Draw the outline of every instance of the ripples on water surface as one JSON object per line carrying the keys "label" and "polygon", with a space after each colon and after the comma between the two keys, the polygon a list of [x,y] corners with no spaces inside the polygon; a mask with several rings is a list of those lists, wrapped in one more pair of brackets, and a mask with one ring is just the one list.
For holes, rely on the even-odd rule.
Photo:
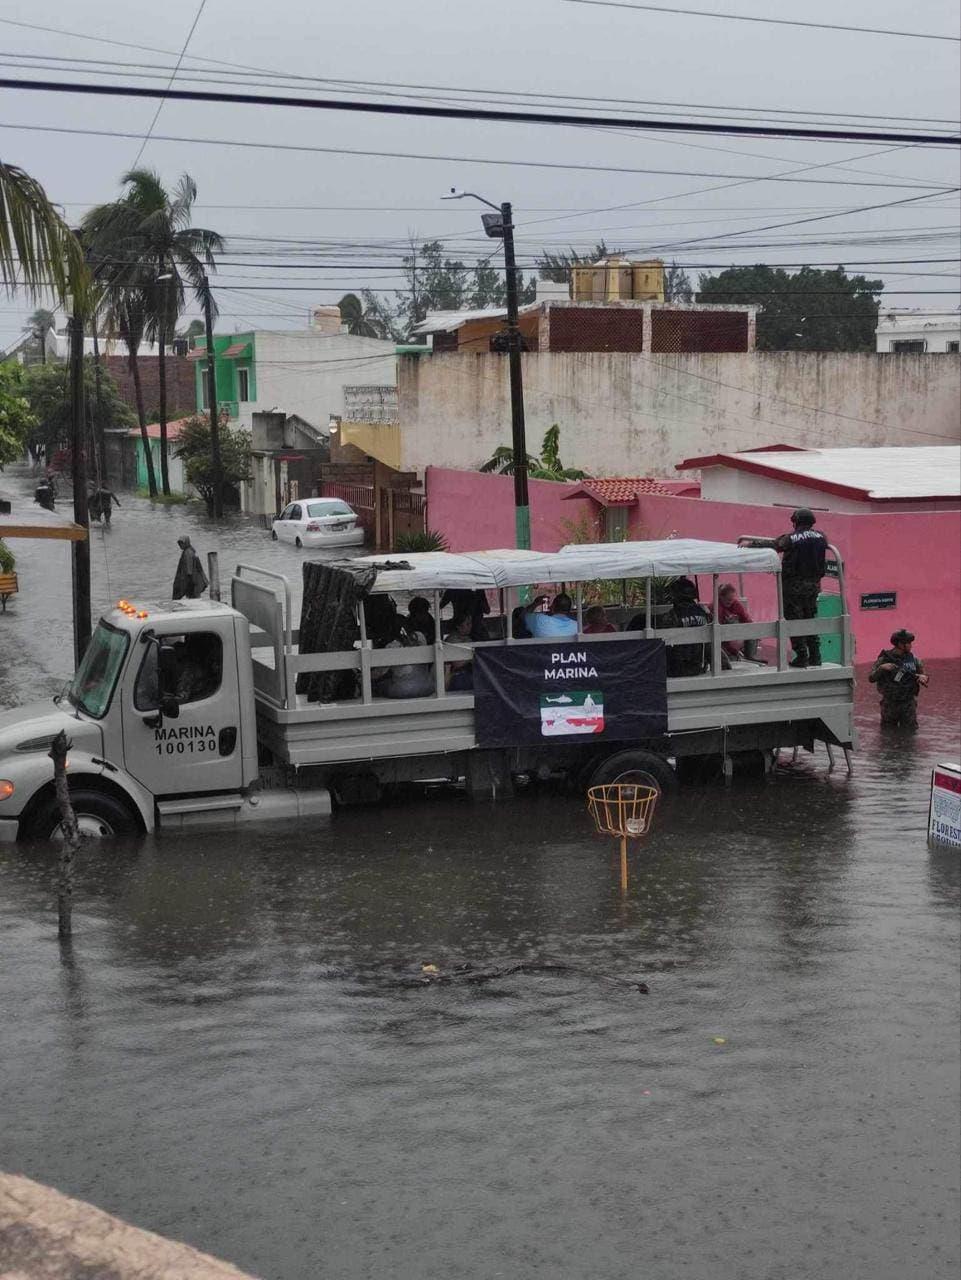
{"label": "ripples on water surface", "polygon": [[[438,796],[376,811],[347,811],[311,833],[277,830],[154,840],[82,855],[72,954],[61,959],[55,936],[52,856],[0,848],[3,1163],[141,1224],[199,1245],[271,1280],[479,1278],[789,1280],[947,1280],[957,1275],[959,854],[925,848],[928,768],[935,759],[957,758],[958,667],[937,663],[916,740],[880,740],[872,690],[860,690],[862,739],[855,778],[826,777],[823,755],[770,785],[691,788],[663,811],[622,901],[610,848],[592,834],[581,802],[532,794],[495,806]],[[20,653],[19,687],[38,694],[56,682],[56,589],[33,647]],[[425,961],[442,970],[558,962],[565,970],[529,969],[491,981],[410,986]],[[172,575],[183,517],[159,514],[157,589]],[[226,537],[232,557],[297,564],[251,529]],[[138,547],[117,513],[113,536],[125,538],[128,576]],[[105,598],[122,591],[118,571]]]}

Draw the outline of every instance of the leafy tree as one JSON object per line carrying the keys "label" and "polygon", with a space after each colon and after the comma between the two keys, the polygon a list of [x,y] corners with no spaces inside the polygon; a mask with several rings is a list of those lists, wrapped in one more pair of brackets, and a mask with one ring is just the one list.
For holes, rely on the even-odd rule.
{"label": "leafy tree", "polygon": [[[34,450],[42,444],[50,456],[70,444],[72,419],[72,404],[69,380],[69,364],[51,363],[46,365],[32,365],[22,373],[22,394],[29,407],[33,421],[25,443]],[[105,369],[100,368],[98,389],[98,371],[92,358],[84,360],[85,401],[90,423],[97,437],[106,429],[130,428],[136,425],[136,418],[120,396],[115,381]]]}
{"label": "leafy tree", "polygon": [[591,249],[582,254],[577,252],[572,246],[567,253],[555,253],[543,251],[537,261],[539,278],[557,283],[569,283],[571,279],[571,269],[575,266],[592,264],[603,258],[617,254],[622,251],[609,249],[602,239]]}
{"label": "leafy tree", "polygon": [[56,317],[54,312],[44,307],[38,307],[30,314],[23,328],[33,339],[31,347],[25,350],[25,357],[28,363],[35,359],[44,362],[46,358],[46,342],[48,333],[54,332],[56,327]]}
{"label": "leafy tree", "polygon": [[27,447],[28,438],[37,423],[29,401],[24,392],[24,375],[19,365],[9,362],[0,364],[0,468],[23,457]]}
{"label": "leafy tree", "polygon": [[793,274],[779,268],[758,265],[729,269],[714,277],[700,276],[697,300],[709,303],[756,303],[760,305],[757,321],[757,349],[761,351],[874,351],[875,332],[883,281],[857,276],[849,277],[842,266],[829,271],[806,267]]}
{"label": "leafy tree", "polygon": [[[210,422],[207,416],[193,416],[183,424],[173,452],[184,461],[186,479],[203,496],[209,515],[213,513],[216,487],[212,456]],[[249,432],[229,429],[225,414],[222,419],[219,432],[224,496],[228,496],[242,482],[250,479],[251,439]]]}
{"label": "leafy tree", "polygon": [[664,271],[664,294],[666,302],[692,303],[694,299],[694,290],[687,272],[674,261]]}
{"label": "leafy tree", "polygon": [[[564,467],[559,452],[559,424],[555,423],[546,432],[542,442],[540,458],[529,455],[526,462],[529,478],[556,481],[568,481],[588,478],[588,473],[578,469]],[[510,446],[502,446],[497,449],[489,460],[481,466],[480,471],[487,473],[495,472],[504,475],[513,475],[515,471],[514,452]]]}
{"label": "leafy tree", "polygon": [[[143,168],[129,171],[121,179],[127,191],[115,202],[94,208],[83,221],[97,278],[112,286],[112,295],[137,295],[110,304],[126,312],[131,335],[137,324],[129,325],[135,311],[143,316],[142,335],[158,343],[158,367],[161,485],[164,495],[169,495],[166,392],[166,347],[185,304],[185,285],[190,286],[201,303],[207,291],[206,272],[215,268],[215,253],[223,250],[223,240],[216,232],[190,226],[192,208],[198,190],[192,177],[184,173],[171,194],[166,191],[157,172]],[[136,350],[128,345],[135,384],[139,383]],[[148,483],[152,497],[157,492],[152,462],[148,462]],[[123,317],[117,314],[118,332]],[[138,395],[138,414],[143,409]]]}
{"label": "leafy tree", "polygon": [[[394,311],[395,330],[406,335],[424,319],[428,311],[472,309],[503,307],[506,301],[506,288],[501,272],[487,262],[469,268],[461,260],[445,257],[442,241],[431,241],[418,246],[412,244],[410,253],[402,259],[402,270],[408,282],[408,287],[395,293],[396,303]],[[520,306],[535,300],[536,294],[536,281],[533,276],[527,281],[518,274],[518,298]]]}
{"label": "leafy tree", "polygon": [[390,336],[388,327],[384,318],[376,309],[366,310],[364,301],[354,293],[348,293],[343,296],[338,304],[343,322],[347,325],[348,331],[351,335],[375,338],[386,338]]}
{"label": "leafy tree", "polygon": [[184,331],[177,336],[189,340],[205,333],[205,322],[200,319],[196,318],[191,320]]}

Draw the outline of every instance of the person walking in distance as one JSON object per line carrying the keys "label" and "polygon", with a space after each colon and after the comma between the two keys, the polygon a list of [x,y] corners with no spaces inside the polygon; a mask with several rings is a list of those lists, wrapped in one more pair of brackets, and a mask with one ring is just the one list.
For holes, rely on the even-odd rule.
{"label": "person walking in distance", "polygon": [[882,726],[917,729],[917,702],[920,688],[928,684],[928,678],[921,661],[911,650],[915,636],[904,628],[890,635],[891,650],[881,650],[869,674],[869,681],[877,685],[881,695],[880,705]]}
{"label": "person walking in distance", "polygon": [[177,539],[181,553],[176,572],[172,592],[172,599],[177,600],[184,598],[199,598],[209,584],[198,555],[187,535]]}
{"label": "person walking in distance", "polygon": [[[782,583],[785,618],[790,621],[816,617],[820,584],[825,572],[827,543],[826,535],[814,529],[815,517],[811,509],[799,508],[791,514],[792,530],[773,539],[751,539],[751,546],[772,547],[782,554]],[[816,667],[821,665],[820,639],[818,635],[794,636],[791,641],[795,656],[789,665],[794,668]]]}

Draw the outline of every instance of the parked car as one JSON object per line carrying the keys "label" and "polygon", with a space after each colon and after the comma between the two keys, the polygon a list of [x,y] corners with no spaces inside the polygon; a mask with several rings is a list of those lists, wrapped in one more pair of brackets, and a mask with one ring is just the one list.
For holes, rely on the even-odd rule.
{"label": "parked car", "polygon": [[346,503],[336,498],[315,498],[289,504],[272,523],[272,539],[292,543],[298,547],[337,547],[363,545],[365,534],[363,527],[359,525],[357,513]]}

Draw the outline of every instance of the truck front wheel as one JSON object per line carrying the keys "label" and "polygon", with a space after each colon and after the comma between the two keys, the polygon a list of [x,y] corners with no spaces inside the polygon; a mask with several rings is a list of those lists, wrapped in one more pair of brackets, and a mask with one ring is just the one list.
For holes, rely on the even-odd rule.
{"label": "truck front wheel", "polygon": [[[123,802],[111,795],[96,790],[79,788],[70,794],[81,837],[87,839],[102,839],[135,834],[140,830],[140,825],[134,814]],[[55,796],[51,795],[40,807],[28,825],[26,834],[29,839],[59,842],[63,839],[61,813]]]}

